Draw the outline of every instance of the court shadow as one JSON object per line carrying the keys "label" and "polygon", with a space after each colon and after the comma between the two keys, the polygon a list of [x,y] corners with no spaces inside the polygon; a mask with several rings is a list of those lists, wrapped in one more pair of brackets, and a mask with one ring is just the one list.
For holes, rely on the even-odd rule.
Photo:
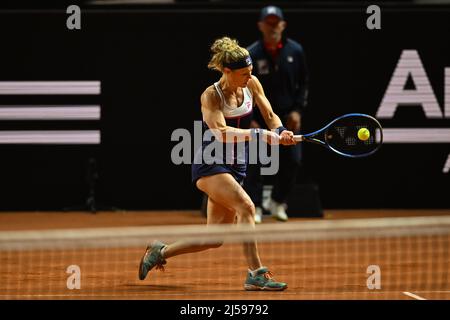
{"label": "court shadow", "polygon": [[157,291],[161,292],[172,291],[184,291],[184,293],[187,289],[187,286],[179,285],[165,285],[145,284],[128,284],[123,286],[129,291],[136,292],[152,292]]}

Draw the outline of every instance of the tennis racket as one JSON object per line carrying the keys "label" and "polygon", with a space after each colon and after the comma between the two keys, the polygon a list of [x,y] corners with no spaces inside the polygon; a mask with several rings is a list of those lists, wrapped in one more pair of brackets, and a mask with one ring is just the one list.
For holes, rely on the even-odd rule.
{"label": "tennis racket", "polygon": [[[375,153],[381,147],[383,138],[382,128],[379,122],[371,116],[364,114],[356,113],[352,113],[338,117],[323,128],[317,131],[303,135],[294,135],[294,139],[299,142],[310,142],[320,145],[337,153],[343,156],[354,158],[365,157]],[[370,134],[367,139],[363,140],[358,137],[358,130],[366,128]]]}

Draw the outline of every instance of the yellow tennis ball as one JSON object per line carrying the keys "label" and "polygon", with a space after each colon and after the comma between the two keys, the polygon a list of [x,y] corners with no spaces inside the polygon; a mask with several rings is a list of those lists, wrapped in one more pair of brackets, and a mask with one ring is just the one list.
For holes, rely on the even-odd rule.
{"label": "yellow tennis ball", "polygon": [[358,134],[357,134],[359,139],[363,141],[365,141],[369,139],[370,135],[370,133],[368,129],[366,128],[362,128],[358,130]]}

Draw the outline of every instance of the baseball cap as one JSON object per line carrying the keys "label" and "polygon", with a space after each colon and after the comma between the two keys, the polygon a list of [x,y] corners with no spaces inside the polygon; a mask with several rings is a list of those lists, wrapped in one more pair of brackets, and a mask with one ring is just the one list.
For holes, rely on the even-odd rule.
{"label": "baseball cap", "polygon": [[284,20],[283,14],[281,9],[279,7],[275,6],[267,6],[261,9],[261,11],[260,20],[262,21],[268,16],[272,15],[276,16],[282,20]]}

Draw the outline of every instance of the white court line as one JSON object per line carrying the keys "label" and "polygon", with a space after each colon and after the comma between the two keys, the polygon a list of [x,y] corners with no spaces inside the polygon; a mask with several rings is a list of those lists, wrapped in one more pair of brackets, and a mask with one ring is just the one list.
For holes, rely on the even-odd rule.
{"label": "white court line", "polygon": [[[120,294],[122,293],[114,294],[93,294],[80,292],[76,292],[67,294],[0,294],[0,297],[7,297],[18,298],[29,297],[33,298],[46,297],[74,297],[78,298],[85,297],[89,297],[94,299],[97,297],[116,297],[118,298],[123,297],[154,296],[154,295],[161,296],[190,296],[195,297],[199,295],[209,295],[211,296],[216,295],[233,294],[226,290],[220,290],[215,292],[211,292],[206,290],[198,290],[200,291],[182,292],[169,292],[165,293],[157,292],[138,292],[127,294]],[[283,296],[290,295],[329,295],[331,294],[339,296],[340,295],[357,295],[360,293],[364,294],[367,292],[336,292],[332,293],[328,292],[287,292],[283,292]],[[377,294],[382,295],[387,293],[385,292],[371,292],[368,294],[372,295]],[[266,293],[261,291],[262,292],[254,292],[263,295]],[[389,293],[394,293],[393,291]]]}
{"label": "white court line", "polygon": [[418,300],[428,300],[424,298],[409,292],[403,292],[403,294],[404,294]]}
{"label": "white court line", "polygon": [[418,293],[450,293],[450,290],[436,290],[434,291],[415,291]]}

